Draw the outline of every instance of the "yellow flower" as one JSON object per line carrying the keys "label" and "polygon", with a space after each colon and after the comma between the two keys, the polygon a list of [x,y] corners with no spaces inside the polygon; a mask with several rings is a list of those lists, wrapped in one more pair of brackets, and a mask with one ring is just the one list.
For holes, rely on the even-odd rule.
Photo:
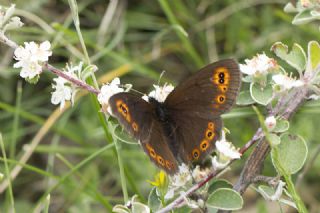
{"label": "yellow flower", "polygon": [[150,184],[159,188],[166,188],[168,184],[168,179],[166,173],[163,171],[161,171],[155,175],[154,181],[152,181],[148,180],[148,181]]}

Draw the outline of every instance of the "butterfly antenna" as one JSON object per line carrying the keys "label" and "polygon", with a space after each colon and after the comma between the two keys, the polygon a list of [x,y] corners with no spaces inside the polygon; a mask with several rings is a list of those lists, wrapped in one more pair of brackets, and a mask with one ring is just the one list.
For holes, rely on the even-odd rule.
{"label": "butterfly antenna", "polygon": [[141,95],[145,95],[145,94],[137,90],[133,89],[132,84],[123,84],[119,85],[119,87],[125,89],[125,92],[128,92],[129,90],[137,93]]}
{"label": "butterfly antenna", "polygon": [[157,83],[158,86],[160,83],[161,79],[166,71],[164,69],[161,73]]}

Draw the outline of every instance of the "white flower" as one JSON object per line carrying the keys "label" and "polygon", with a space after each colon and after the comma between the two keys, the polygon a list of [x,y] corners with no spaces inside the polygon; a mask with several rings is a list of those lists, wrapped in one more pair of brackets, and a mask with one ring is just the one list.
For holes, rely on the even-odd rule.
{"label": "white flower", "polygon": [[267,74],[267,72],[271,69],[276,67],[277,65],[276,61],[272,58],[270,58],[263,53],[264,54],[259,54],[251,59],[246,59],[245,62],[247,64],[241,64],[239,65],[240,69],[241,72],[248,75],[262,75]]}
{"label": "white flower", "polygon": [[[52,80],[57,84],[53,84],[52,86],[54,90],[56,91],[52,92],[51,102],[56,105],[59,104],[61,109],[65,106],[65,101],[71,101],[72,105],[74,104],[74,100],[78,89],[77,85],[74,84],[70,82],[66,79],[61,77],[57,77]],[[72,78],[80,80],[81,71],[82,71],[83,62],[81,61],[78,66],[74,66],[70,63],[71,64],[66,64],[66,66],[63,70],[65,74]]]}
{"label": "white flower", "polygon": [[38,62],[30,61],[24,61],[23,63],[21,62],[19,63],[18,61],[15,65],[14,63],[14,68],[18,68],[20,67],[22,68],[20,72],[20,76],[23,78],[27,78],[31,79],[35,77],[41,73],[42,71],[42,66],[37,63]]}
{"label": "white flower", "polygon": [[168,200],[173,198],[174,196],[174,194],[175,188],[172,188],[168,190],[164,197],[165,200]]}
{"label": "white flower", "polygon": [[170,84],[164,84],[163,86],[153,85],[155,89],[154,90],[150,92],[148,96],[144,95],[142,98],[146,101],[148,102],[149,101],[149,97],[151,97],[155,99],[159,102],[164,102],[167,97],[172,91],[175,88]]}
{"label": "white flower", "polygon": [[40,44],[41,45],[34,43],[36,42],[28,42],[30,43],[25,42],[25,47],[31,54],[31,58],[29,58],[33,61],[37,61],[44,62],[48,61],[49,56],[53,55],[52,54],[51,50],[50,52],[51,45],[49,41],[45,41]]}
{"label": "white flower", "polygon": [[287,75],[282,74],[278,74],[273,76],[272,77],[273,81],[277,84],[275,85],[279,85],[282,90],[288,90],[294,87],[299,87],[305,84],[300,80],[297,80]]}
{"label": "white flower", "polygon": [[215,169],[218,169],[223,168],[233,159],[238,159],[241,157],[241,153],[235,148],[231,142],[226,141],[225,134],[224,130],[223,132],[222,130],[222,136],[220,140],[215,143],[217,154],[217,158],[215,155],[214,158],[212,160],[212,164]]}
{"label": "white flower", "polygon": [[124,89],[120,87],[120,79],[118,78],[114,78],[111,83],[107,84],[102,86],[100,93],[98,95],[98,100],[102,107],[102,111],[105,112],[109,112],[109,114],[112,114],[109,105],[109,101],[110,97],[118,93],[123,92],[124,92]]}
{"label": "white flower", "polygon": [[220,169],[218,170],[225,168],[227,165],[228,167],[229,161],[224,162],[220,162],[217,157],[218,156],[213,156],[211,160],[212,160],[211,163],[212,161],[212,166],[215,170]]}
{"label": "white flower", "polygon": [[179,172],[172,177],[171,182],[172,186],[179,187],[186,185],[186,183],[190,181],[191,179],[191,174],[187,165],[185,164],[183,164],[179,166]]}
{"label": "white flower", "polygon": [[42,71],[42,66],[44,62],[48,61],[49,56],[53,55],[52,54],[50,50],[50,42],[46,41],[44,42],[43,42],[39,45],[34,42],[25,42],[25,47],[20,46],[14,50],[14,57],[17,61],[19,61],[14,64],[14,68],[22,68],[20,74],[21,78],[27,78],[31,79],[35,77],[41,73]]}
{"label": "white flower", "polygon": [[197,182],[200,182],[202,180],[206,177],[207,177],[210,172],[210,169],[208,168],[201,169],[199,165],[197,165],[195,169],[192,171],[192,175],[193,179]]}
{"label": "white flower", "polygon": [[65,101],[70,101],[72,97],[72,90],[70,86],[66,85],[65,85],[68,81],[63,78],[60,77],[52,79],[56,82],[55,86],[53,83],[52,88],[56,90],[53,93],[52,91],[51,102],[52,104],[56,105],[60,104],[60,109],[62,109],[65,105]]}
{"label": "white flower", "polygon": [[270,116],[265,119],[265,124],[268,130],[271,131],[275,128],[276,124],[276,120],[274,116]]}

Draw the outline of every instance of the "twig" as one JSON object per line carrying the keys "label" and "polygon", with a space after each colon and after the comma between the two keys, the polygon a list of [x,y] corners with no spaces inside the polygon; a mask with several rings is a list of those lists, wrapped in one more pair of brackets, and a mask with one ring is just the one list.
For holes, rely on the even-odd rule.
{"label": "twig", "polygon": [[51,72],[65,79],[82,88],[83,89],[87,90],[89,92],[96,94],[96,95],[100,93],[100,91],[96,89],[82,81],[76,78],[74,78],[68,75],[64,72],[47,63],[44,65],[44,69],[46,69]]}

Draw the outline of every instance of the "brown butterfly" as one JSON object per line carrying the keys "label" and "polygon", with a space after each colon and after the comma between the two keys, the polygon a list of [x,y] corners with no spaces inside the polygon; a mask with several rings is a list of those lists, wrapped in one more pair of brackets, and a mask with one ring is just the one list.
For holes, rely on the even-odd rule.
{"label": "brown butterfly", "polygon": [[235,102],[237,96],[241,85],[241,74],[237,63],[231,59],[226,59],[208,65],[197,72],[179,85],[171,92],[162,104],[150,96],[148,102],[144,100],[139,96],[135,94],[124,92],[113,95],[109,101],[112,113],[124,127],[135,139],[139,140],[144,150],[150,158],[156,165],[170,174],[175,174],[178,170],[178,165],[182,163],[189,164],[195,161],[201,161],[212,152],[215,143],[220,137],[222,126],[221,114],[229,110]]}

